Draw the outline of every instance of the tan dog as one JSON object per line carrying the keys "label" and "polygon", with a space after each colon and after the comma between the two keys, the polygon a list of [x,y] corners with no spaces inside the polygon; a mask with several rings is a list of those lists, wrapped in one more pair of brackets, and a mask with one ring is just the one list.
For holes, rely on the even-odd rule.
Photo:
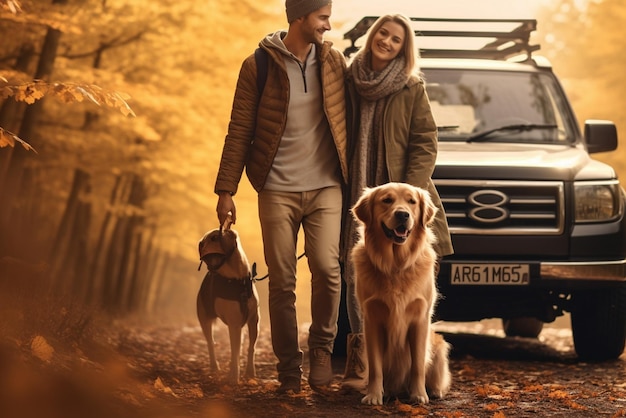
{"label": "tan dog", "polygon": [[431,329],[431,320],[437,296],[435,277],[436,254],[433,248],[435,238],[429,226],[433,220],[437,209],[433,204],[427,191],[404,183],[389,183],[378,187],[366,189],[352,209],[354,216],[361,224],[361,236],[352,253],[356,277],[356,291],[363,315],[365,337],[369,371],[368,384],[362,404],[383,405],[383,396],[408,394],[411,402],[429,403],[429,394],[435,398],[441,398],[448,392],[451,381],[448,362],[449,344]]}
{"label": "tan dog", "polygon": [[198,244],[201,262],[205,262],[208,269],[197,296],[197,316],[208,345],[211,371],[219,371],[219,365],[216,359],[213,326],[216,319],[220,318],[228,327],[230,340],[231,355],[228,379],[233,383],[238,383],[240,372],[239,360],[242,342],[242,328],[247,323],[249,342],[247,357],[246,377],[255,377],[255,347],[259,329],[259,298],[254,282],[254,275],[240,242],[237,232],[230,228],[231,222],[230,217],[221,228],[207,232]]}

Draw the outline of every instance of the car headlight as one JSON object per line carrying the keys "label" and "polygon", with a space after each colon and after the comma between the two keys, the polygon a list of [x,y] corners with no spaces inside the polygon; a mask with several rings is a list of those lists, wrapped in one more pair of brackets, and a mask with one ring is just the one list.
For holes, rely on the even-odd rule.
{"label": "car headlight", "polygon": [[614,219],[620,215],[622,210],[621,190],[618,180],[607,182],[577,182],[574,184],[576,211],[576,222],[605,222]]}

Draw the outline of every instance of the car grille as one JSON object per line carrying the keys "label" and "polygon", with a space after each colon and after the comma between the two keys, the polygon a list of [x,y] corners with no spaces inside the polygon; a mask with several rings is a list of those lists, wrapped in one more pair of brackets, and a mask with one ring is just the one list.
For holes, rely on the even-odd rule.
{"label": "car grille", "polygon": [[562,233],[564,222],[564,188],[561,182],[498,181],[486,180],[451,180],[433,179],[442,201],[451,233],[456,234],[517,235],[554,235]]}

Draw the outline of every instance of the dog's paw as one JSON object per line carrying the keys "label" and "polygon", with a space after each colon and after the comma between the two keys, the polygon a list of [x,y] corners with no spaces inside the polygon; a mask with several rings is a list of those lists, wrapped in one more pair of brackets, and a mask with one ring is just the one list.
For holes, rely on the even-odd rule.
{"label": "dog's paw", "polygon": [[410,403],[415,405],[416,404],[425,404],[429,403],[429,399],[428,395],[424,394],[423,395],[415,394],[411,394],[410,397]]}
{"label": "dog's paw", "polygon": [[364,396],[361,401],[362,404],[371,405],[383,405],[383,393],[381,392],[376,394],[374,393],[369,393]]}
{"label": "dog's paw", "polygon": [[437,389],[435,390],[430,390],[429,392],[429,396],[434,399],[443,399],[445,395],[445,393],[443,390]]}

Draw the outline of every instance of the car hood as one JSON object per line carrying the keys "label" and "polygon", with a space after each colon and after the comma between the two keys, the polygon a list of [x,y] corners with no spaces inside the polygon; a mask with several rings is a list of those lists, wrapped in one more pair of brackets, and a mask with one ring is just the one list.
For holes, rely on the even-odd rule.
{"label": "car hood", "polygon": [[474,143],[456,142],[439,142],[438,158],[433,178],[448,179],[497,179],[528,180],[557,180],[564,181],[610,179],[616,178],[616,173],[610,166],[592,159],[582,146],[564,145],[509,144],[489,142]]}

